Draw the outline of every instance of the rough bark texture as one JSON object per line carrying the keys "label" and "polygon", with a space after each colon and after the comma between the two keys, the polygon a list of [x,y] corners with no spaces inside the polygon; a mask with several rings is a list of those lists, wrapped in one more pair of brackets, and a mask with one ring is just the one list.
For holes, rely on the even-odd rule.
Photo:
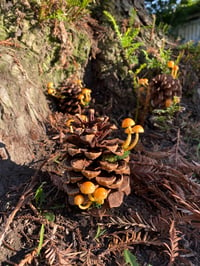
{"label": "rough bark texture", "polygon": [[[47,24],[40,25],[35,17],[32,7],[28,1],[15,2],[9,2],[3,1],[0,6],[1,11],[0,20],[0,37],[2,41],[8,40],[10,41],[0,43],[0,53],[1,57],[0,68],[0,76],[1,80],[0,89],[0,142],[6,146],[12,160],[18,163],[26,163],[34,160],[34,153],[37,152],[37,141],[43,138],[46,133],[45,128],[45,122],[50,112],[46,95],[46,90],[45,86],[48,81],[53,81],[57,86],[66,78],[75,72],[80,79],[85,74],[85,80],[87,84],[93,86],[98,83],[97,90],[105,87],[110,89],[114,88],[119,95],[123,93],[123,84],[118,80],[123,78],[121,74],[121,66],[119,66],[119,48],[116,44],[115,36],[111,34],[112,30],[108,32],[109,38],[98,44],[103,52],[93,61],[93,65],[90,72],[84,70],[86,64],[90,61],[89,57],[99,52],[96,38],[94,32],[99,30],[91,19],[88,24],[87,19],[82,22],[82,26],[69,25],[59,20],[54,28]],[[148,19],[142,1],[111,1],[107,3],[100,2],[97,7],[101,10],[101,15],[103,10],[110,10],[117,20],[123,17],[128,17],[131,7],[135,7],[138,12],[137,20],[142,24],[146,24]],[[129,100],[133,103],[133,98]]]}

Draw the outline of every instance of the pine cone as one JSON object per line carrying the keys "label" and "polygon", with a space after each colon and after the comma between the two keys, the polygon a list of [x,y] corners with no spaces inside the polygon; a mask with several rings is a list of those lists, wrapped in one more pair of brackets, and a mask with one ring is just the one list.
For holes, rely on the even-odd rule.
{"label": "pine cone", "polygon": [[151,104],[153,108],[163,108],[168,107],[170,101],[173,102],[174,96],[181,97],[182,93],[182,87],[179,80],[178,79],[174,79],[171,75],[167,74],[160,74],[153,78],[152,80],[149,85],[150,85],[151,93]]}
{"label": "pine cone", "polygon": [[[79,205],[80,208],[86,208],[94,203],[98,203],[103,204],[105,199],[109,205],[110,208],[114,207],[118,207],[122,204],[124,196],[130,194],[130,180],[129,155],[124,153],[121,140],[117,138],[111,138],[111,133],[117,128],[109,122],[108,117],[98,118],[94,117],[92,113],[89,118],[80,115],[74,116],[74,120],[72,123],[73,133],[67,135],[62,151],[57,159],[57,163],[54,167],[55,171],[50,175],[53,182],[59,189],[64,191],[68,195],[69,203]],[[90,193],[84,193],[82,187],[85,185],[90,185],[94,190]],[[103,191],[105,198],[101,200],[96,195]],[[77,202],[82,202],[79,204],[74,202],[76,197]]]}
{"label": "pine cone", "polygon": [[79,112],[80,108],[80,101],[78,98],[79,94],[81,93],[82,89],[81,81],[77,79],[72,79],[72,78],[64,81],[61,85],[58,92],[59,95],[58,100],[58,107],[59,111],[66,113],[73,114]]}

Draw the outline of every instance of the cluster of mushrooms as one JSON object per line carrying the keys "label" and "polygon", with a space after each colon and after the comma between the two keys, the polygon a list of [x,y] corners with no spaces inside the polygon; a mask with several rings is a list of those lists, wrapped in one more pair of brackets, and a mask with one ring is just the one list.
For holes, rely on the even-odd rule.
{"label": "cluster of mushrooms", "polygon": [[[109,195],[111,191],[111,189],[107,189],[99,184],[95,184],[90,180],[78,184],[79,188],[79,192],[78,194],[74,196],[74,205],[77,205],[80,209],[84,210],[89,208],[92,204],[101,205],[102,205]],[[127,136],[126,140],[122,143],[122,149],[124,152],[128,152],[135,147],[139,139],[139,134],[144,132],[143,126],[139,125],[135,125],[135,121],[133,119],[129,118],[125,118],[122,122],[122,126],[125,130],[124,131],[127,135]],[[132,141],[132,135],[135,135],[134,139]],[[112,177],[110,181],[111,183],[112,181]]]}

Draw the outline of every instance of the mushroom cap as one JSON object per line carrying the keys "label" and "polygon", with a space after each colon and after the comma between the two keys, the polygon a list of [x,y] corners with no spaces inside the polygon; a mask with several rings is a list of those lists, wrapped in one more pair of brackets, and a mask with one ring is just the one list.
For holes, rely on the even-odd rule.
{"label": "mushroom cap", "polygon": [[141,125],[137,125],[132,128],[132,133],[144,133],[144,129]]}
{"label": "mushroom cap", "polygon": [[49,87],[47,93],[50,95],[55,95],[56,94],[56,90],[52,87]]}
{"label": "mushroom cap", "polygon": [[94,193],[94,192],[96,188],[96,187],[92,182],[88,181],[85,182],[81,184],[80,185],[80,191],[84,194],[90,194]]}
{"label": "mushroom cap", "polygon": [[48,90],[49,88],[53,88],[54,86],[53,82],[48,82],[47,85]]}
{"label": "mushroom cap", "polygon": [[85,88],[82,89],[82,94],[84,94],[91,93],[91,89]]}
{"label": "mushroom cap", "polygon": [[135,121],[131,118],[125,118],[122,122],[122,128],[124,128],[131,127],[135,125]]}
{"label": "mushroom cap", "polygon": [[80,94],[79,94],[77,98],[80,99],[78,100],[84,99],[84,95],[82,93]]}
{"label": "mushroom cap", "polygon": [[178,71],[179,69],[178,65],[174,65],[173,68],[174,71]]}
{"label": "mushroom cap", "polygon": [[170,98],[169,98],[165,100],[165,106],[166,108],[170,107],[173,103],[173,100]]}
{"label": "mushroom cap", "polygon": [[98,187],[100,188],[97,188],[93,194],[95,201],[99,201],[103,200],[107,198],[108,192],[105,188],[102,187]]}
{"label": "mushroom cap", "polygon": [[169,68],[173,68],[174,66],[174,61],[169,61],[168,60],[167,65]]}
{"label": "mushroom cap", "polygon": [[76,205],[80,205],[84,203],[84,196],[80,194],[79,194],[75,196],[74,199],[74,204]]}
{"label": "mushroom cap", "polygon": [[143,78],[138,80],[138,84],[143,85],[148,85],[148,79],[147,78]]}

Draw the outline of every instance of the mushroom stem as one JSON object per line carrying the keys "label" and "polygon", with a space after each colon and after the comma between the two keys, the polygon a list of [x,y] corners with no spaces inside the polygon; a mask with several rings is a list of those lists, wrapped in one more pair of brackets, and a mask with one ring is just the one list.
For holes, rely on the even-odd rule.
{"label": "mushroom stem", "polygon": [[87,209],[91,206],[92,202],[93,201],[89,201],[84,205],[82,204],[78,205],[79,208],[83,210]]}
{"label": "mushroom stem", "polygon": [[130,144],[131,142],[131,133],[128,133],[128,135],[125,141],[124,141],[122,146],[124,150],[126,150]]}
{"label": "mushroom stem", "polygon": [[172,73],[171,73],[173,78],[175,79],[177,76],[178,69],[179,69],[177,65],[174,65],[173,70],[172,68]]}
{"label": "mushroom stem", "polygon": [[85,96],[82,94],[81,93],[78,97],[78,99],[79,99],[81,104],[84,106],[86,105],[85,101],[84,100]]}
{"label": "mushroom stem", "polygon": [[129,151],[135,147],[138,142],[139,138],[139,133],[135,133],[135,138],[133,142],[130,144],[132,145],[129,145],[126,149],[125,147],[125,151]]}

